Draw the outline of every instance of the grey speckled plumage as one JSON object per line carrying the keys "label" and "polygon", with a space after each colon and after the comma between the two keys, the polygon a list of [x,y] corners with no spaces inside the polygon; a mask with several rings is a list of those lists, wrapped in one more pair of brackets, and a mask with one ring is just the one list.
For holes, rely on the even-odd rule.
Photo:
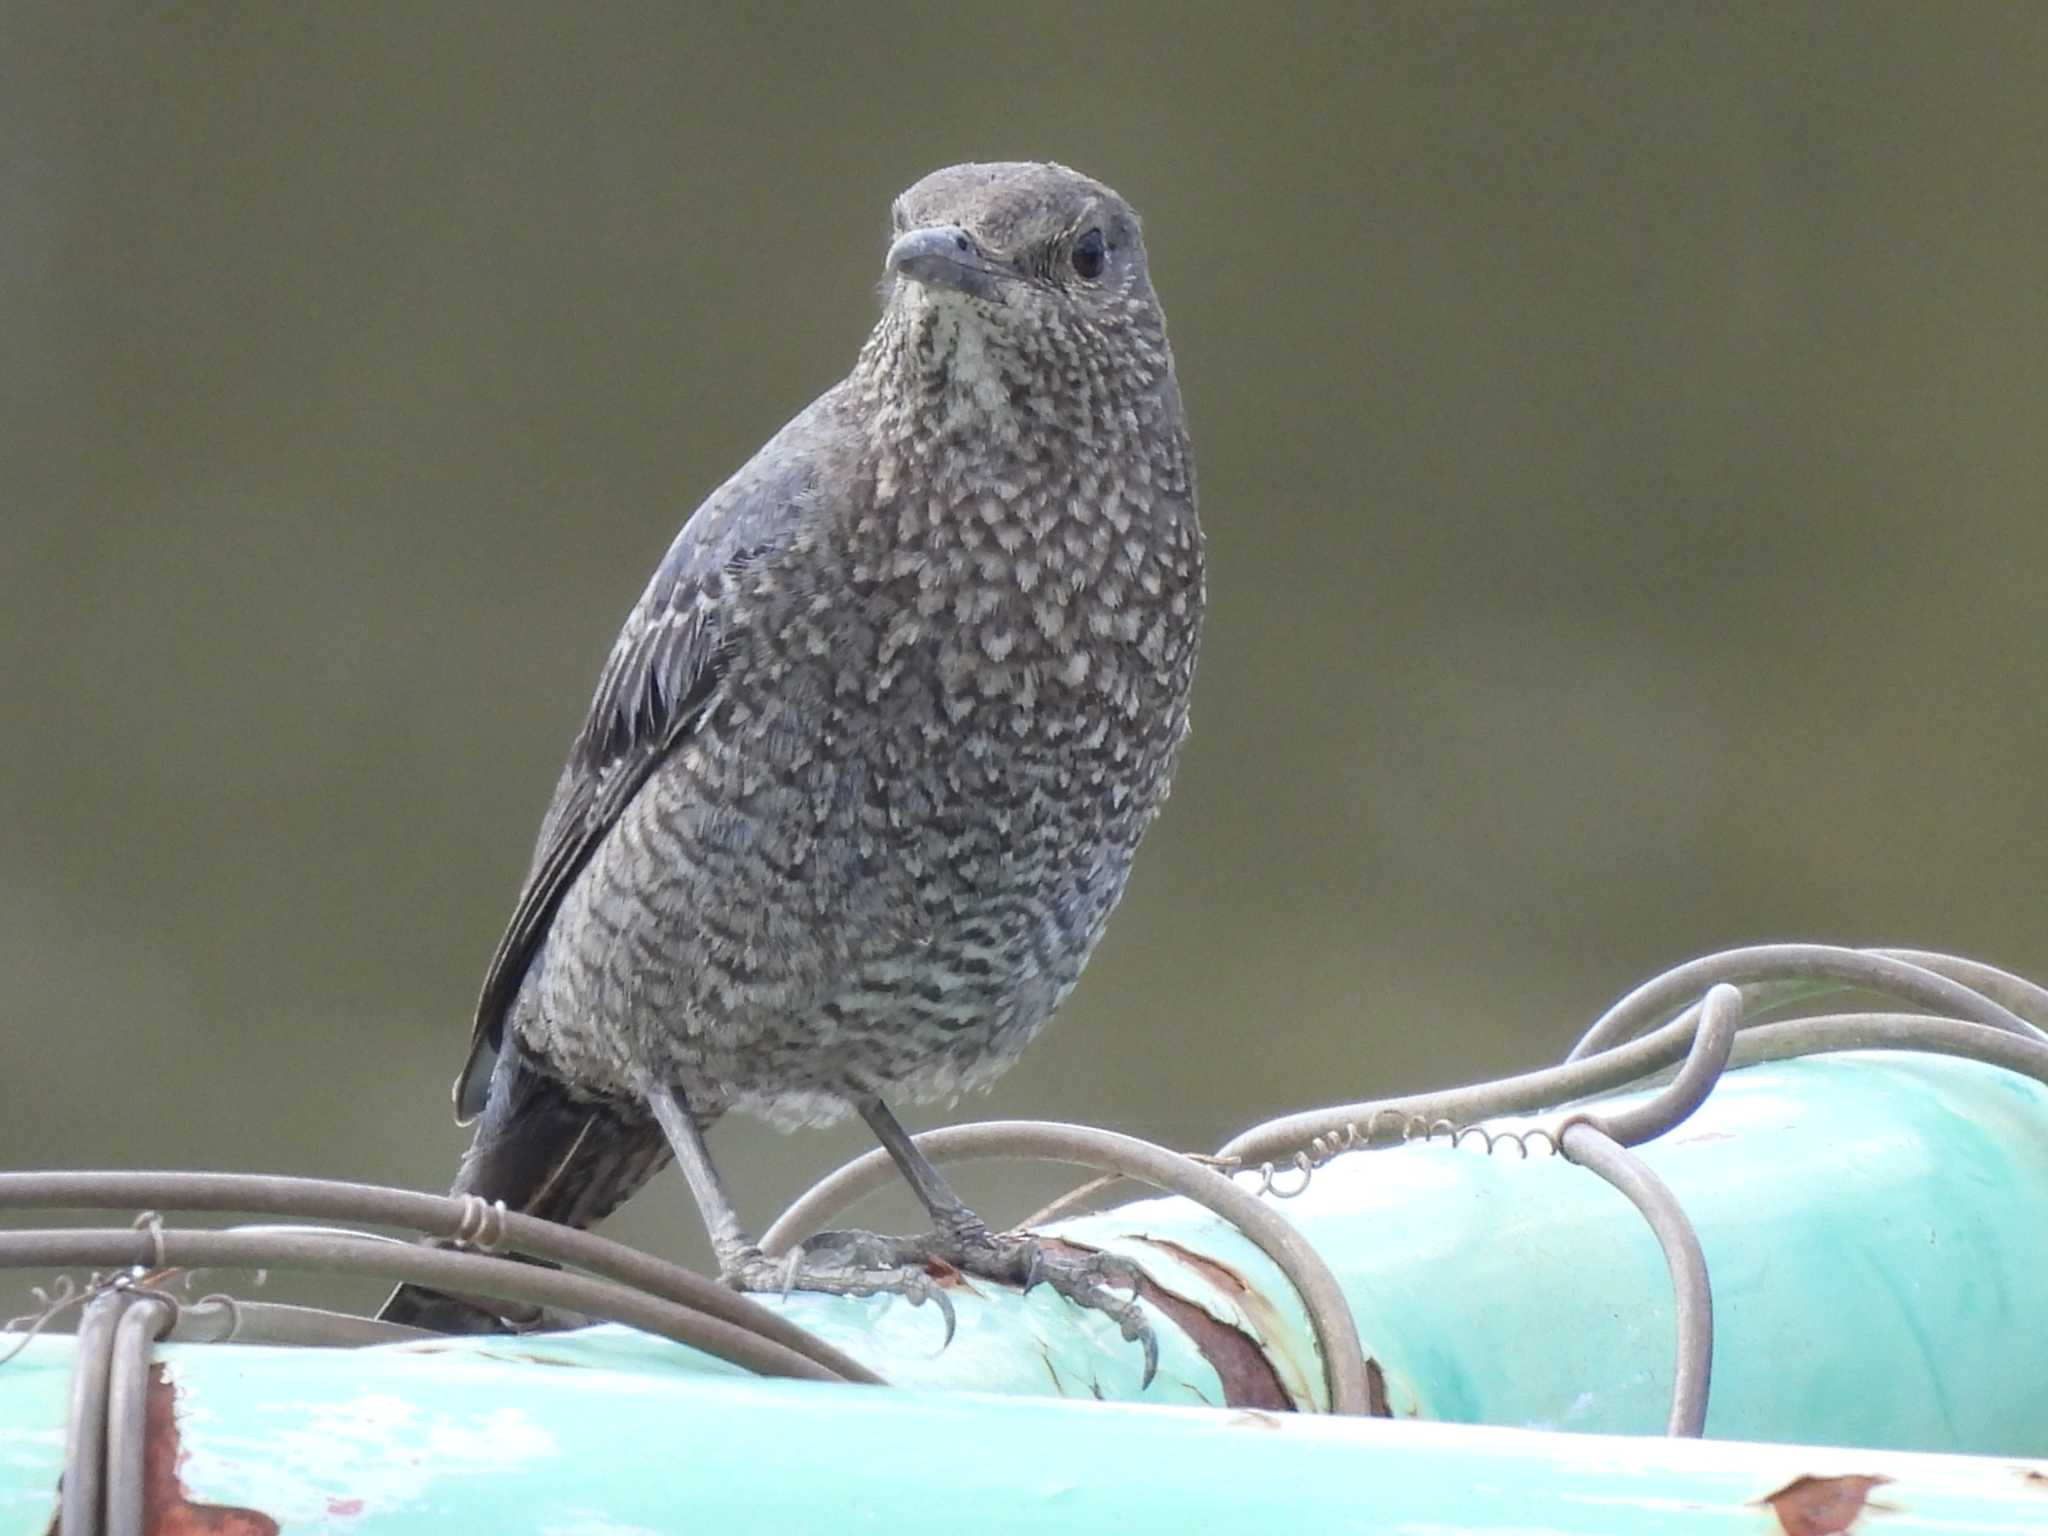
{"label": "grey speckled plumage", "polygon": [[885,312],[849,376],[787,425],[689,518],[624,625],[545,817],[533,866],[485,984],[457,1107],[482,1119],[457,1188],[572,1222],[596,1220],[652,1174],[669,1155],[649,1094],[671,1090],[699,1129],[730,1108],[789,1124],[824,1122],[889,1098],[934,1099],[985,1084],[1014,1061],[1073,986],[1123,890],[1139,841],[1164,799],[1186,727],[1204,593],[1193,466],[1172,359],[1134,212],[1109,188],[1056,165],[959,165],[925,178],[896,201]]}

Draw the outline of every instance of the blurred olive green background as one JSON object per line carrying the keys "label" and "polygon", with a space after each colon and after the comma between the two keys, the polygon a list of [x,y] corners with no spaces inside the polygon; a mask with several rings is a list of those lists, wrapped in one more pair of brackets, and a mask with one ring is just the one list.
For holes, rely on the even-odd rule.
{"label": "blurred olive green background", "polygon": [[[525,867],[538,817],[617,623],[688,509],[848,365],[872,319],[889,198],[928,169],[968,157],[1056,157],[1109,180],[1143,209],[1196,432],[1213,586],[1193,743],[1104,949],[1058,1023],[995,1094],[951,1113],[1077,1117],[1195,1146],[1275,1111],[1545,1062],[1608,1000],[1668,963],[1733,942],[1798,936],[1947,947],[2048,975],[2043,689],[2048,549],[2048,8],[1989,6],[1045,6],[969,2],[847,10],[654,5],[36,5],[0,7],[0,1003],[0,1165],[173,1165],[311,1172],[440,1187],[463,1143],[446,1106],[475,988]],[[755,1220],[865,1141],[728,1123],[714,1141]],[[613,1229],[690,1257],[703,1249],[679,1182],[665,1176]]]}

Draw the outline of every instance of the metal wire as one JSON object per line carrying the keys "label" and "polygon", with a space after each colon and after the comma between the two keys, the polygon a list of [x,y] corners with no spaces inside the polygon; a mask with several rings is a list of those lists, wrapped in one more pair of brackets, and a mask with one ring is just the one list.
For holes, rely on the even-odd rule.
{"label": "metal wire", "polygon": [[1524,1114],[1625,1088],[1681,1061],[1688,1050],[1693,1030],[1679,1020],[1586,1061],[1533,1071],[1479,1084],[1302,1111],[1258,1124],[1230,1139],[1216,1155],[1249,1164],[1292,1159],[1298,1152],[1310,1151],[1313,1165],[1345,1151],[1397,1145],[1414,1137],[1415,1129],[1443,1121],[1466,1126],[1503,1116]]}
{"label": "metal wire", "polygon": [[142,1536],[145,1521],[147,1405],[152,1345],[167,1332],[178,1311],[175,1301],[157,1292],[130,1290],[132,1300],[116,1325],[110,1366],[107,1414],[105,1486],[105,1528],[108,1536]]}
{"label": "metal wire", "polygon": [[31,1287],[31,1294],[42,1304],[38,1311],[18,1315],[0,1324],[0,1334],[20,1332],[15,1341],[0,1353],[0,1366],[4,1366],[25,1350],[30,1343],[63,1312],[82,1304],[90,1297],[67,1275],[60,1275],[49,1289],[39,1286]]}
{"label": "metal wire", "polygon": [[1874,1013],[1829,1015],[1749,1026],[1740,1032],[1730,1061],[1737,1066],[1846,1051],[1878,1049],[1918,1051],[1981,1061],[2048,1084],[2048,1044],[1990,1029],[1970,1020],[1907,1014]]}
{"label": "metal wire", "polygon": [[2048,1029],[2048,991],[2030,980],[1976,960],[1918,949],[1879,947],[1868,951],[1933,971],[1989,997],[2036,1026]]}
{"label": "metal wire", "polygon": [[[475,1235],[523,1253],[575,1267],[711,1318],[802,1356],[838,1379],[874,1383],[880,1379],[871,1369],[777,1313],[694,1271],[594,1234],[486,1205],[481,1201],[340,1181],[265,1175],[160,1171],[0,1172],[0,1209],[238,1210],[294,1217],[400,1226],[452,1241]],[[481,1285],[482,1294],[500,1296],[514,1293]],[[530,1264],[516,1269],[543,1273]]]}
{"label": "metal wire", "polygon": [[59,1508],[59,1536],[98,1536],[102,1514],[109,1382],[113,1342],[120,1319],[134,1298],[126,1290],[104,1289],[88,1299],[76,1338],[67,1417],[66,1463]]}
{"label": "metal wire", "polygon": [[[1002,1158],[1050,1160],[1125,1175],[1198,1202],[1235,1225],[1274,1262],[1300,1294],[1325,1365],[1331,1412],[1367,1415],[1372,1410],[1364,1354],[1347,1302],[1329,1266],[1292,1225],[1222,1175],[1178,1153],[1132,1137],[1097,1128],[1049,1122],[1016,1121],[973,1124],[923,1133],[913,1138],[920,1151],[937,1163]],[[775,1222],[761,1241],[764,1253],[784,1252],[858,1198],[889,1183],[896,1173],[887,1153],[878,1150],[848,1163],[807,1192]]]}
{"label": "metal wire", "polygon": [[[1416,1119],[1472,1125],[1499,1117],[1528,1114],[1617,1091],[1653,1076],[1683,1059],[1696,1032],[1691,1007],[1648,1033],[1561,1065],[1478,1084],[1304,1111],[1266,1121],[1232,1137],[1217,1154],[1253,1168],[1262,1163],[1285,1163],[1308,1152],[1310,1168],[1343,1151],[1400,1144]],[[2040,1059],[2034,1052],[2009,1050],[1989,1037],[2030,1044],[2047,1039],[2040,1028],[1952,979],[1936,974],[1931,965],[1905,967],[1933,983],[1917,989],[1927,998],[1958,999],[1950,987],[1959,988],[1969,1006],[1937,1010],[1936,1017],[1984,1029],[1983,1038],[1934,1031],[1908,1047],[1976,1057],[2039,1078],[2041,1072],[2025,1064]],[[1824,950],[1837,969],[1854,975],[1848,985],[1884,992],[1878,969],[1893,959],[1887,954],[1814,946],[1785,945],[1727,952],[1736,958]],[[1988,974],[2017,1002],[2042,989],[1975,962],[1902,950],[1928,961],[1939,959],[1959,975]],[[1733,1064],[1782,1059],[1782,1055],[1757,1056],[1749,1036],[1777,1025],[1754,1024],[1743,1027],[1733,1051]],[[1681,992],[1675,1001],[1665,996],[1664,978],[1657,978],[1630,996],[1652,995],[1656,1016],[1698,994]],[[1898,1020],[1916,1015],[1827,1015],[1831,1022],[1872,1018]],[[1815,1046],[1825,1050],[1855,1049],[1856,1045],[1835,1043]],[[1698,989],[1732,977],[1709,975]],[[1689,972],[1707,962],[1698,960],[1678,969]],[[1840,1040],[1824,1031],[1816,1040]],[[1901,1038],[1894,1030],[1883,1044]],[[1902,987],[1918,986],[1907,976]],[[1390,1119],[1396,1133],[1383,1129]]]}
{"label": "metal wire", "polygon": [[1673,1287],[1676,1359],[1667,1434],[1695,1438],[1703,1432],[1710,1388],[1714,1323],[1710,1279],[1696,1231],[1668,1187],[1628,1148],[1664,1135],[1682,1123],[1701,1105],[1727,1065],[1742,1012],[1743,996],[1735,986],[1717,982],[1697,1007],[1698,1027],[1687,1060],[1673,1081],[1652,1098],[1604,1116],[1584,1110],[1569,1117],[1556,1133],[1556,1144],[1566,1158],[1592,1170],[1626,1196],[1646,1218],[1664,1254]]}
{"label": "metal wire", "polygon": [[762,1375],[822,1380],[845,1379],[829,1368],[755,1331],[664,1298],[608,1280],[473,1254],[377,1241],[325,1231],[265,1232],[166,1230],[157,1239],[136,1230],[80,1228],[0,1232],[0,1268],[138,1265],[150,1262],[159,1243],[164,1262],[179,1267],[261,1267],[363,1274],[568,1309],[581,1314],[625,1323],[693,1347]]}
{"label": "metal wire", "polygon": [[1705,1259],[1691,1224],[1668,1187],[1636,1156],[1587,1117],[1569,1123],[1559,1137],[1564,1155],[1601,1176],[1629,1199],[1647,1220],[1663,1251],[1672,1282],[1677,1340],[1672,1402],[1666,1431],[1670,1436],[1697,1437],[1703,1432],[1710,1383],[1713,1340],[1712,1296]]}
{"label": "metal wire", "polygon": [[1689,1010],[1698,1020],[1690,1050],[1677,1076],[1660,1093],[1635,1105],[1603,1116],[1584,1115],[1577,1117],[1595,1124],[1603,1133],[1624,1147],[1638,1145],[1664,1134],[1688,1118],[1706,1098],[1726,1066],[1741,1017],[1744,998],[1734,985],[1719,983],[1711,988],[1696,1010]]}
{"label": "metal wire", "polygon": [[1614,1005],[1581,1038],[1566,1057],[1567,1062],[1580,1061],[1657,1023],[1716,983],[1780,981],[1837,983],[1910,1001],[1944,1015],[1967,1018],[2040,1039],[2045,1032],[1991,998],[1939,972],[1880,952],[1810,944],[1779,944],[1724,951],[1683,964],[1643,984]]}

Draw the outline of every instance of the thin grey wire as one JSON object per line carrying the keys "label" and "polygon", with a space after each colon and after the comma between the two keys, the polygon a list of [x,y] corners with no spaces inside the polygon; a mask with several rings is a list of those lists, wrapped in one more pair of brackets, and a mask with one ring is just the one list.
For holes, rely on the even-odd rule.
{"label": "thin grey wire", "polygon": [[1565,1156],[1596,1173],[1625,1195],[1646,1218],[1664,1253],[1674,1293],[1676,1363],[1667,1434],[1695,1438],[1703,1432],[1711,1376],[1713,1321],[1711,1289],[1703,1253],[1693,1228],[1669,1188],[1636,1156],[1589,1119],[1574,1119],[1561,1133],[1560,1144]]}
{"label": "thin grey wire", "polygon": [[2025,978],[1973,959],[1911,948],[1872,947],[1869,952],[1898,960],[1938,973],[1992,999],[2034,1025],[2048,1031],[2048,990]]}
{"label": "thin grey wire", "polygon": [[1815,944],[1776,944],[1723,951],[1677,966],[1646,982],[1619,1000],[1586,1031],[1565,1059],[1568,1063],[1583,1060],[1656,1024],[1718,982],[1828,982],[1878,992],[1921,1005],[1942,1015],[1966,1018],[2041,1039],[2048,1034],[1993,999],[1937,971],[1878,952]]}
{"label": "thin grey wire", "polygon": [[107,1413],[105,1483],[106,1536],[143,1536],[145,1522],[147,1402],[152,1347],[174,1321],[177,1306],[166,1297],[138,1290],[116,1326],[111,1356]]}
{"label": "thin grey wire", "polygon": [[267,1175],[153,1171],[66,1171],[0,1172],[0,1209],[82,1209],[231,1210],[405,1227],[444,1239],[483,1239],[492,1248],[509,1249],[568,1264],[756,1334],[782,1348],[802,1355],[844,1380],[874,1383],[880,1380],[874,1371],[790,1320],[710,1278],[609,1239],[536,1218],[463,1199],[340,1181]]}
{"label": "thin grey wire", "polygon": [[1581,1116],[1625,1148],[1635,1146],[1667,1133],[1695,1112],[1718,1082],[1728,1062],[1742,1015],[1743,995],[1734,985],[1719,983],[1712,987],[1694,1012],[1698,1021],[1687,1057],[1674,1079],[1655,1095],[1636,1104],[1604,1115]]}
{"label": "thin grey wire", "polygon": [[99,1536],[103,1506],[108,1394],[115,1331],[133,1298],[126,1290],[106,1289],[87,1301],[76,1336],[67,1415],[66,1462],[59,1507],[59,1536]]}
{"label": "thin grey wire", "polygon": [[78,1228],[0,1232],[0,1268],[140,1265],[158,1261],[172,1267],[276,1268],[364,1274],[555,1307],[625,1323],[694,1347],[762,1375],[824,1380],[844,1379],[827,1367],[747,1328],[613,1281],[478,1255],[320,1232],[256,1232],[165,1230],[155,1235],[128,1229]]}
{"label": "thin grey wire", "polygon": [[[1251,1166],[1287,1158],[1323,1138],[1340,1138],[1346,1147],[1397,1144],[1404,1126],[1416,1119],[1471,1124],[1506,1115],[1525,1114],[1613,1092],[1651,1076],[1684,1058],[1695,1032],[1690,1009],[1648,1033],[1582,1059],[1481,1084],[1326,1107],[1279,1117],[1248,1128],[1228,1141],[1217,1155]],[[1989,1040],[1995,1034],[2025,1046],[2042,1043],[2042,1031],[2013,1013],[1979,997],[1971,1009],[1934,1017],[1949,1024],[1983,1027],[1985,1039],[1938,1030],[1918,1037],[1911,1047],[1985,1059],[2048,1082],[2038,1068],[2027,1065],[2043,1059],[2038,1051],[2012,1051]],[[1860,1048],[1843,1040],[1845,1028],[1860,1018],[1904,1019],[1914,1015],[1831,1014],[1789,1024],[1824,1022],[1837,1027],[1813,1033],[1815,1051]],[[1734,1050],[1735,1064],[1782,1059],[1782,1055],[1759,1056],[1749,1041],[1757,1031],[1785,1026],[1759,1023],[1743,1026]],[[1884,991],[1869,976],[1855,984]],[[1659,984],[1653,981],[1631,995],[1639,997]],[[1965,975],[1975,962],[1954,962]],[[1391,1122],[1394,1133],[1383,1136],[1378,1128]],[[1860,951],[1840,950],[1835,955],[1860,956]]]}
{"label": "thin grey wire", "polygon": [[1672,1192],[1643,1161],[1627,1149],[1668,1133],[1695,1112],[1716,1084],[1729,1061],[1743,1007],[1742,993],[1731,984],[1717,983],[1697,1007],[1698,1028],[1686,1062],[1672,1082],[1650,1099],[1604,1116],[1584,1111],[1569,1117],[1556,1133],[1558,1149],[1570,1160],[1598,1174],[1630,1200],[1647,1221],[1663,1252],[1673,1288],[1676,1361],[1667,1434],[1697,1438],[1704,1430],[1711,1379],[1714,1321],[1710,1277],[1697,1233]]}

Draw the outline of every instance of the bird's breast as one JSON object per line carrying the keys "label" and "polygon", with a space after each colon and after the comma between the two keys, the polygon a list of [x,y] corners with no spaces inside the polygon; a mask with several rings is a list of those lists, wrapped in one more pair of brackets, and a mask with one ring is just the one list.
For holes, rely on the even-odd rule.
{"label": "bird's breast", "polygon": [[1080,843],[1099,837],[1130,841],[1161,797],[1184,729],[1201,609],[1200,551],[1191,511],[1140,495],[1144,487],[1082,465],[1032,487],[1027,471],[970,488],[880,502],[845,526],[835,560],[847,579],[830,590],[762,571],[740,668],[774,675],[781,719],[755,748],[799,758],[839,789],[812,799],[825,812],[844,814],[857,784],[868,834],[973,820],[1027,822]]}

